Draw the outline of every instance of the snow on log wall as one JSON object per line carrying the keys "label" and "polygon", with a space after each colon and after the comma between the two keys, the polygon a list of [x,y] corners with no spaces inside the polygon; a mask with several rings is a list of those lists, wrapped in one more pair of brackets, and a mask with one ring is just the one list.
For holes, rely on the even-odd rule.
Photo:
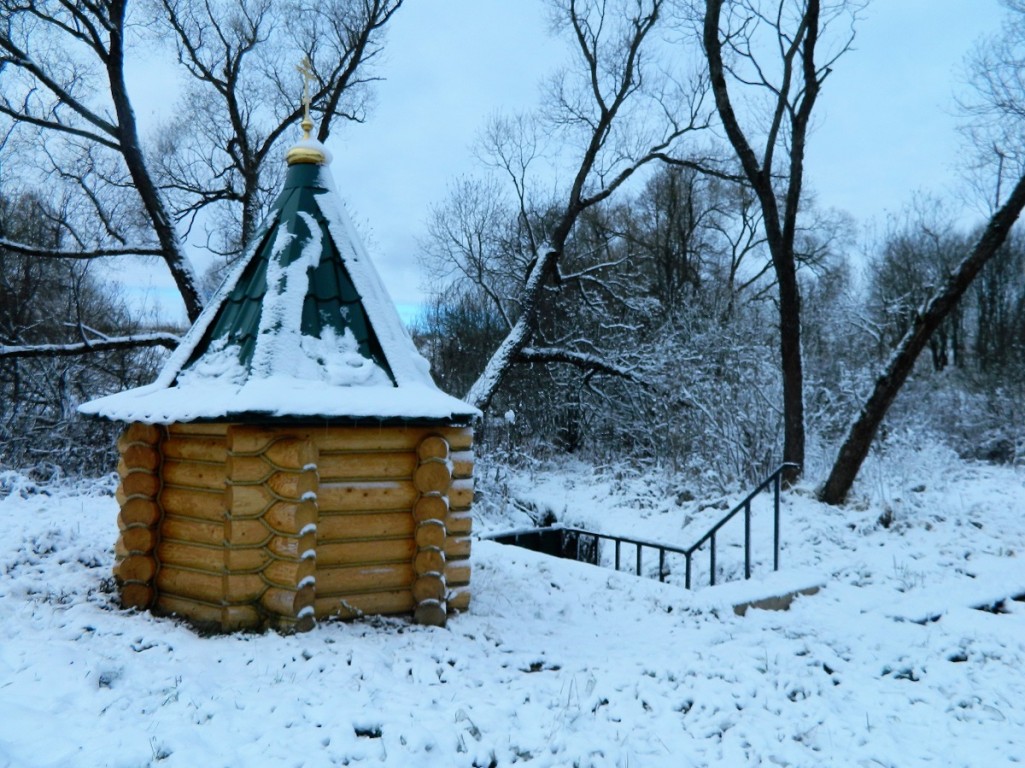
{"label": "snow on log wall", "polygon": [[469,606],[471,506],[473,494],[472,430],[468,428],[334,427],[304,428],[209,424],[174,424],[166,427],[132,424],[120,439],[119,536],[115,571],[124,605],[177,615],[223,630],[270,627],[286,631],[306,630],[319,618],[414,612],[421,623],[443,624],[449,608],[463,610]]}

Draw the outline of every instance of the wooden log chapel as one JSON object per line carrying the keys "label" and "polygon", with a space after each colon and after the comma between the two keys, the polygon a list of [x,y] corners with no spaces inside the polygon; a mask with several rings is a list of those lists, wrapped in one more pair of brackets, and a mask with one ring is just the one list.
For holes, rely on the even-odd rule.
{"label": "wooden log chapel", "polygon": [[307,97],[303,139],[288,152],[285,186],[249,251],[213,297],[152,384],[86,403],[81,412],[128,423],[119,443],[119,530],[114,571],[123,605],[184,618],[223,631],[246,629],[308,630],[321,618],[412,612],[419,623],[443,625],[450,610],[468,608],[473,455],[471,423],[480,412],[436,388],[335,194],[326,150],[313,139]]}

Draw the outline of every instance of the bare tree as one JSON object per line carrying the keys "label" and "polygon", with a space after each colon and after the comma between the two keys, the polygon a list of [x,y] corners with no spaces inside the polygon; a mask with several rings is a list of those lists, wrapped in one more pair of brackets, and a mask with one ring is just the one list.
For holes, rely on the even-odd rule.
{"label": "bare tree", "polygon": [[[881,253],[872,261],[869,271],[869,298],[880,330],[879,343],[887,351],[893,348],[905,334],[924,303],[962,259],[971,244],[970,238],[958,232],[935,201],[918,200],[906,213],[907,220],[893,223],[883,242]],[[964,366],[966,349],[965,317],[959,306],[955,306],[948,317],[935,330],[928,343],[934,370],[940,371],[951,365],[960,368]]]}
{"label": "bare tree", "polygon": [[[797,274],[798,260],[795,248],[804,179],[804,160],[812,113],[821,88],[836,61],[851,46],[856,3],[812,0],[706,0],[703,27],[703,40],[715,102],[722,127],[762,210],[762,221],[778,288],[781,361],[784,415],[784,461],[799,466],[804,464],[805,443],[803,387],[804,379],[801,349],[801,297]],[[764,100],[768,105],[767,119],[755,128],[742,126],[741,93],[753,101]],[[829,50],[822,51],[828,30],[846,22],[845,31]],[[792,481],[801,470],[795,468],[788,477]]]}
{"label": "bare tree", "polygon": [[922,350],[926,347],[933,333],[957,305],[960,299],[984,265],[997,254],[1025,205],[1025,174],[1015,186],[1004,205],[994,215],[968,255],[949,275],[943,284],[920,309],[876,381],[872,391],[852,424],[834,462],[832,469],[820,493],[820,499],[826,503],[836,505],[844,502],[888,409],[904,384]]}
{"label": "bare tree", "polygon": [[837,506],[845,501],[878,430],[891,405],[906,381],[918,357],[936,330],[957,306],[959,301],[985,265],[998,255],[1025,206],[1025,153],[1023,139],[1025,88],[1021,75],[1025,61],[1025,4],[1019,0],[1004,0],[1012,13],[999,36],[987,41],[977,49],[972,65],[977,97],[965,106],[972,128],[970,135],[981,144],[979,151],[995,158],[994,191],[990,198],[1000,202],[1007,158],[1017,157],[1017,180],[965,257],[948,275],[916,313],[849,429],[820,494],[821,501]]}
{"label": "bare tree", "polygon": [[685,106],[680,115],[670,110],[669,84],[660,76],[654,51],[655,31],[668,0],[559,0],[552,5],[555,18],[569,29],[580,71],[564,71],[551,81],[545,124],[552,133],[559,133],[581,149],[569,168],[570,184],[540,228],[532,226],[524,182],[526,170],[537,154],[532,141],[522,131],[498,132],[491,143],[490,159],[514,184],[531,258],[516,295],[517,314],[508,333],[466,395],[467,401],[485,410],[503,378],[529,347],[532,362],[551,360],[592,367],[600,362],[594,355],[561,346],[531,346],[537,330],[538,313],[545,287],[558,288],[587,277],[583,274],[562,274],[563,253],[582,214],[606,200],[641,168],[662,155],[684,135],[703,126],[703,85],[690,85],[677,101]]}
{"label": "bare tree", "polygon": [[[27,176],[43,168],[43,181],[75,191],[78,201],[63,226],[71,246],[56,254],[16,241],[3,242],[9,252],[80,259],[125,255],[159,255],[170,271],[191,320],[197,318],[204,304],[200,285],[182,243],[177,224],[208,205],[224,203],[229,214],[221,222],[236,221],[219,244],[234,252],[252,236],[281,168],[272,150],[281,146],[287,127],[299,117],[294,55],[306,53],[314,80],[313,107],[321,116],[318,139],[325,140],[337,119],[362,120],[371,77],[366,68],[381,49],[381,33],[403,0],[345,0],[324,4],[238,0],[200,3],[183,0],[161,0],[157,5],[119,0],[68,3],[63,0],[0,0],[0,116],[5,122],[7,161]],[[169,26],[178,41],[179,63],[193,77],[177,120],[150,151],[144,146],[125,80],[125,61],[133,46],[144,45],[155,23]],[[162,9],[162,22],[151,18],[154,8]]]}
{"label": "bare tree", "polygon": [[252,238],[280,181],[281,165],[277,160],[282,144],[301,115],[296,89],[295,56],[304,53],[314,85],[311,95],[313,111],[319,114],[317,139],[324,142],[339,119],[361,123],[367,110],[368,86],[373,80],[369,65],[380,54],[385,27],[400,7],[403,0],[352,0],[313,4],[299,0],[213,0],[201,4],[190,0],[160,0],[161,13],[175,35],[178,59],[192,77],[177,116],[162,134],[159,150],[161,180],[173,199],[176,216],[191,223],[197,212],[215,206],[221,214],[214,219],[219,235],[216,247],[228,255],[239,253]]}
{"label": "bare tree", "polygon": [[[166,343],[176,337],[167,333],[145,332],[133,319],[114,289],[95,278],[92,262],[11,253],[0,244],[0,462],[10,467],[39,468],[43,471],[107,471],[111,455],[101,447],[113,444],[116,425],[80,419],[75,410],[77,404],[114,388],[139,385],[151,375],[158,357],[141,342]],[[9,188],[0,198],[0,236],[58,250],[64,236],[57,211],[38,195],[13,193]]]}
{"label": "bare tree", "polygon": [[[192,265],[184,251],[159,184],[146,159],[125,79],[124,58],[132,39],[127,0],[101,0],[84,4],[51,0],[0,0],[0,113],[37,137],[43,145],[43,160],[49,164],[49,177],[72,183],[91,204],[106,244],[75,231],[74,237],[82,246],[73,254],[82,258],[102,255],[111,240],[124,252],[159,251],[182,297],[189,318],[198,318],[203,302]],[[128,187],[135,191],[135,215],[146,220],[146,244],[128,243],[135,233],[127,231],[108,195],[121,195]]]}

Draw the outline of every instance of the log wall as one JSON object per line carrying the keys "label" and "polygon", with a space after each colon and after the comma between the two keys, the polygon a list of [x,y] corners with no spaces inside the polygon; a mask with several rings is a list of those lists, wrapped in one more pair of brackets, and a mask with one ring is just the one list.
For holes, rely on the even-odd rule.
{"label": "log wall", "polygon": [[[384,428],[362,427],[305,430],[301,433],[317,445],[319,470],[316,593],[316,616],[349,618],[367,614],[395,614],[416,611],[422,591],[413,592],[424,563],[417,534],[418,521],[414,512],[423,494],[415,482],[421,463],[418,448],[432,437],[458,448],[463,479],[460,499],[465,513],[457,523],[462,541],[453,543],[460,596],[452,607],[468,607],[469,505],[472,500],[472,430],[468,428]],[[450,515],[446,501],[439,499],[441,520],[447,526]],[[419,620],[428,620],[422,611]],[[447,600],[447,592],[440,599]]]}
{"label": "log wall", "polygon": [[161,512],[158,501],[161,485],[160,476],[162,430],[153,425],[132,424],[117,441],[121,458],[118,465],[120,481],[116,494],[120,507],[118,521],[119,536],[115,548],[115,560],[114,575],[120,586],[121,603],[125,607],[144,609],[151,607],[156,596],[157,556]]}
{"label": "log wall", "polygon": [[315,618],[415,612],[417,622],[443,624],[449,609],[465,610],[469,604],[470,506],[473,498],[471,428],[276,428],[218,424],[157,426],[131,425],[121,439],[119,536],[115,569],[124,605],[176,614],[226,631],[271,626],[288,632],[311,628]]}
{"label": "log wall", "polygon": [[224,629],[224,582],[225,562],[224,535],[227,518],[225,501],[227,486],[227,426],[179,424],[164,428],[165,436],[161,446],[162,461],[159,504],[162,515],[160,526],[160,543],[157,549],[158,570],[155,608],[159,613],[180,615],[202,625]]}

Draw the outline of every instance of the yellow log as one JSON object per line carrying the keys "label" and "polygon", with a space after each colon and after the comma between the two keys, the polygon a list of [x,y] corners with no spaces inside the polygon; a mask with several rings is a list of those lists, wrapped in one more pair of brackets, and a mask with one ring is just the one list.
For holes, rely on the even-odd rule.
{"label": "yellow log", "polygon": [[226,571],[230,573],[249,572],[257,572],[263,569],[271,559],[269,553],[262,547],[243,549],[233,549],[229,548],[224,550],[224,566]]}
{"label": "yellow log", "polygon": [[470,584],[470,575],[471,567],[468,560],[458,560],[460,561],[451,562],[446,565],[445,572],[446,583],[451,587],[464,586]]}
{"label": "yellow log", "polygon": [[275,502],[275,497],[271,490],[265,485],[234,485],[228,484],[225,495],[225,505],[233,518],[257,517],[263,514]]}
{"label": "yellow log", "polygon": [[227,442],[229,450],[234,453],[240,453],[256,455],[262,453],[275,440],[282,434],[278,429],[268,427],[244,426],[233,425],[227,432]]}
{"label": "yellow log", "polygon": [[443,436],[449,444],[451,451],[462,451],[471,449],[473,442],[473,429],[469,427],[454,427],[437,430],[437,432]]}
{"label": "yellow log", "polygon": [[225,522],[223,528],[223,538],[226,546],[245,548],[263,545],[273,535],[266,525],[259,519],[238,519],[229,517]]}
{"label": "yellow log", "polygon": [[432,600],[443,601],[447,593],[447,588],[444,579],[437,575],[432,575],[419,576],[413,583],[412,588],[412,592],[414,599],[417,603],[427,600]]}
{"label": "yellow log", "polygon": [[361,514],[322,514],[317,526],[317,538],[319,542],[342,541],[349,539],[412,537],[414,530],[414,521],[409,511]]}
{"label": "yellow log", "polygon": [[404,450],[415,451],[419,443],[425,438],[432,435],[439,435],[449,443],[451,450],[468,450],[472,444],[472,428],[366,427],[326,427],[321,429],[296,430],[296,433],[313,440],[317,445],[321,453],[340,451],[381,451]]}
{"label": "yellow log", "polygon": [[222,576],[216,574],[202,573],[180,569],[164,564],[155,578],[158,592],[161,596],[167,594],[200,600],[210,603],[219,603],[223,596],[223,581]]}
{"label": "yellow log", "polygon": [[264,594],[261,600],[262,606],[268,611],[279,616],[294,617],[304,607],[314,605],[314,587],[310,585],[298,590],[290,590],[270,587]]}
{"label": "yellow log", "polygon": [[305,579],[314,575],[316,562],[312,559],[305,559],[301,560],[274,560],[264,569],[263,574],[265,580],[278,587],[289,589],[294,589]]}
{"label": "yellow log", "polygon": [[414,475],[414,486],[422,493],[445,492],[452,483],[452,476],[449,468],[443,460],[435,459],[428,459],[417,468]]}
{"label": "yellow log", "polygon": [[148,526],[155,526],[160,522],[161,516],[160,508],[154,501],[143,498],[126,499],[122,504],[119,519],[126,525],[140,524]]}
{"label": "yellow log", "polygon": [[279,471],[270,476],[266,483],[268,487],[279,496],[285,499],[301,499],[306,493],[317,493],[318,479],[315,471]]}
{"label": "yellow log", "polygon": [[410,538],[344,543],[322,543],[318,545],[317,554],[318,566],[323,567],[354,565],[371,565],[377,563],[391,563],[411,560],[416,550],[415,542]]}
{"label": "yellow log", "polygon": [[246,605],[233,605],[225,606],[221,609],[220,624],[223,631],[229,632],[247,629],[257,629],[263,624],[263,618],[258,608],[253,604]]}
{"label": "yellow log", "polygon": [[155,559],[147,555],[135,554],[128,554],[117,566],[115,576],[123,582],[149,582],[157,571]]}
{"label": "yellow log", "polygon": [[131,443],[120,449],[120,455],[126,466],[132,469],[142,469],[148,471],[155,471],[160,465],[160,455],[155,446],[141,443]]}
{"label": "yellow log", "polygon": [[437,626],[441,627],[445,626],[447,619],[447,613],[444,604],[433,600],[429,600],[417,605],[414,614],[414,623],[425,626]]}
{"label": "yellow log", "polygon": [[153,609],[154,613],[161,615],[175,615],[186,619],[194,623],[223,631],[222,619],[223,615],[221,606],[207,604],[197,600],[166,594],[158,594]]}
{"label": "yellow log", "polygon": [[167,432],[171,435],[208,436],[222,436],[227,433],[229,425],[224,423],[175,423],[167,426]]}
{"label": "yellow log", "polygon": [[472,477],[474,464],[474,455],[472,451],[462,451],[452,454],[450,458],[453,468],[452,473],[454,478],[463,479]]}
{"label": "yellow log", "polygon": [[435,547],[444,548],[447,535],[447,531],[444,523],[438,520],[428,520],[418,524],[415,533],[415,540],[418,547]]}
{"label": "yellow log", "polygon": [[469,608],[471,597],[471,593],[468,587],[464,587],[450,592],[447,602],[449,610],[465,611]]}
{"label": "yellow log", "polygon": [[123,486],[120,482],[116,489],[115,494],[115,498],[119,505],[119,506],[123,507],[128,500],[128,496],[124,491]]}
{"label": "yellow log", "polygon": [[242,484],[259,483],[265,482],[276,470],[272,465],[263,459],[262,455],[254,456],[230,454],[226,460],[225,467],[226,474],[232,483]]}
{"label": "yellow log", "polygon": [[251,603],[259,600],[268,587],[266,581],[258,574],[247,574],[229,573],[222,576],[220,589],[225,603],[238,604]]}
{"label": "yellow log", "polygon": [[322,483],[316,500],[323,515],[332,512],[357,512],[410,510],[418,495],[412,483],[404,481],[383,481],[381,482]]}
{"label": "yellow log", "polygon": [[474,488],[472,479],[464,479],[454,481],[449,489],[448,494],[451,509],[460,510],[469,509],[472,503]]}
{"label": "yellow log", "polygon": [[149,607],[153,600],[154,596],[154,591],[148,584],[144,584],[134,582],[128,583],[121,587],[120,592],[120,597],[122,608],[134,608],[139,610],[143,610]]}
{"label": "yellow log", "polygon": [[445,498],[440,495],[435,495],[423,496],[417,500],[413,511],[413,515],[416,522],[421,522],[432,519],[441,520],[445,520],[448,514],[449,508]]}
{"label": "yellow log", "polygon": [[360,480],[411,480],[418,462],[415,452],[356,453],[322,453],[317,462],[318,474],[322,482],[334,482]]}
{"label": "yellow log", "polygon": [[[115,544],[115,557],[118,562],[122,561],[127,557],[129,553],[127,549],[124,545],[120,534]],[[118,569],[115,566],[115,576]]]}
{"label": "yellow log", "polygon": [[316,533],[311,531],[301,536],[273,536],[266,545],[267,550],[277,557],[292,559],[301,559],[306,552],[316,552]]}
{"label": "yellow log", "polygon": [[443,573],[445,570],[446,560],[444,552],[437,548],[424,548],[417,551],[413,561],[414,570],[418,577],[431,573]]}
{"label": "yellow log", "polygon": [[165,485],[199,489],[219,491],[224,489],[226,485],[226,470],[223,464],[212,464],[166,460],[161,471],[163,479]]}
{"label": "yellow log", "polygon": [[150,553],[156,545],[157,539],[157,532],[152,528],[141,526],[134,526],[125,529],[120,535],[120,539],[125,549],[131,552],[146,554]]}
{"label": "yellow log", "polygon": [[128,445],[132,443],[137,443],[156,444],[160,439],[162,432],[160,428],[155,425],[144,424],[140,423],[133,423],[127,427],[118,440],[118,445],[119,449],[124,445]]}
{"label": "yellow log", "polygon": [[417,448],[417,454],[420,460],[423,461],[434,458],[444,460],[448,458],[449,454],[449,445],[447,441],[439,435],[430,435],[422,440]]}
{"label": "yellow log", "polygon": [[169,565],[191,568],[204,571],[211,574],[219,574],[224,570],[224,548],[176,542],[165,539],[160,542],[156,550],[156,555],[163,568]]}
{"label": "yellow log", "polygon": [[177,460],[196,461],[224,464],[227,458],[227,447],[224,439],[219,437],[192,437],[180,436],[178,437],[171,437],[162,443],[160,447],[165,458]]}
{"label": "yellow log", "polygon": [[407,590],[340,596],[324,597],[318,596],[315,601],[315,611],[318,618],[335,617],[345,619],[356,618],[361,615],[384,615],[408,613],[414,609],[415,605],[411,592]]}
{"label": "yellow log", "polygon": [[455,512],[448,515],[445,519],[447,529],[450,535],[456,536],[459,535],[467,535],[471,533],[472,527],[472,514],[469,512]]}
{"label": "yellow log", "polygon": [[318,463],[318,451],[316,445],[308,439],[290,438],[279,439],[269,446],[265,452],[265,458],[278,467],[285,469],[296,469],[300,470],[309,465]]}
{"label": "yellow log", "polygon": [[177,488],[164,488],[160,494],[160,505],[166,514],[171,514],[189,517],[212,522],[223,520],[226,510],[226,494],[222,492]]}
{"label": "yellow log", "polygon": [[161,534],[163,538],[182,542],[212,545],[221,545],[224,541],[224,524],[197,520],[170,515],[166,515],[160,525]]}
{"label": "yellow log", "polygon": [[121,484],[125,497],[138,496],[149,497],[151,498],[156,496],[160,489],[160,481],[157,476],[146,471],[130,471],[122,476]]}
{"label": "yellow log", "polygon": [[414,451],[417,445],[428,432],[424,429],[396,427],[329,427],[324,429],[309,430],[303,434],[314,442],[321,453],[346,451],[351,452],[378,451]]}
{"label": "yellow log", "polygon": [[275,532],[286,535],[297,535],[304,529],[316,523],[318,518],[317,504],[308,501],[299,503],[289,502],[277,502],[271,505],[263,517],[263,519]]}
{"label": "yellow log", "polygon": [[311,612],[304,612],[302,616],[292,617],[288,617],[273,615],[268,618],[268,626],[273,629],[282,634],[305,633],[313,630],[316,626],[316,620],[314,616]]}
{"label": "yellow log", "polygon": [[401,588],[408,588],[414,579],[412,564],[408,561],[386,565],[372,565],[364,566],[324,568],[319,563],[315,574],[317,596],[325,596],[351,594]]}
{"label": "yellow log", "polygon": [[444,549],[447,560],[456,560],[470,557],[471,547],[471,539],[467,537],[450,537],[445,542]]}

